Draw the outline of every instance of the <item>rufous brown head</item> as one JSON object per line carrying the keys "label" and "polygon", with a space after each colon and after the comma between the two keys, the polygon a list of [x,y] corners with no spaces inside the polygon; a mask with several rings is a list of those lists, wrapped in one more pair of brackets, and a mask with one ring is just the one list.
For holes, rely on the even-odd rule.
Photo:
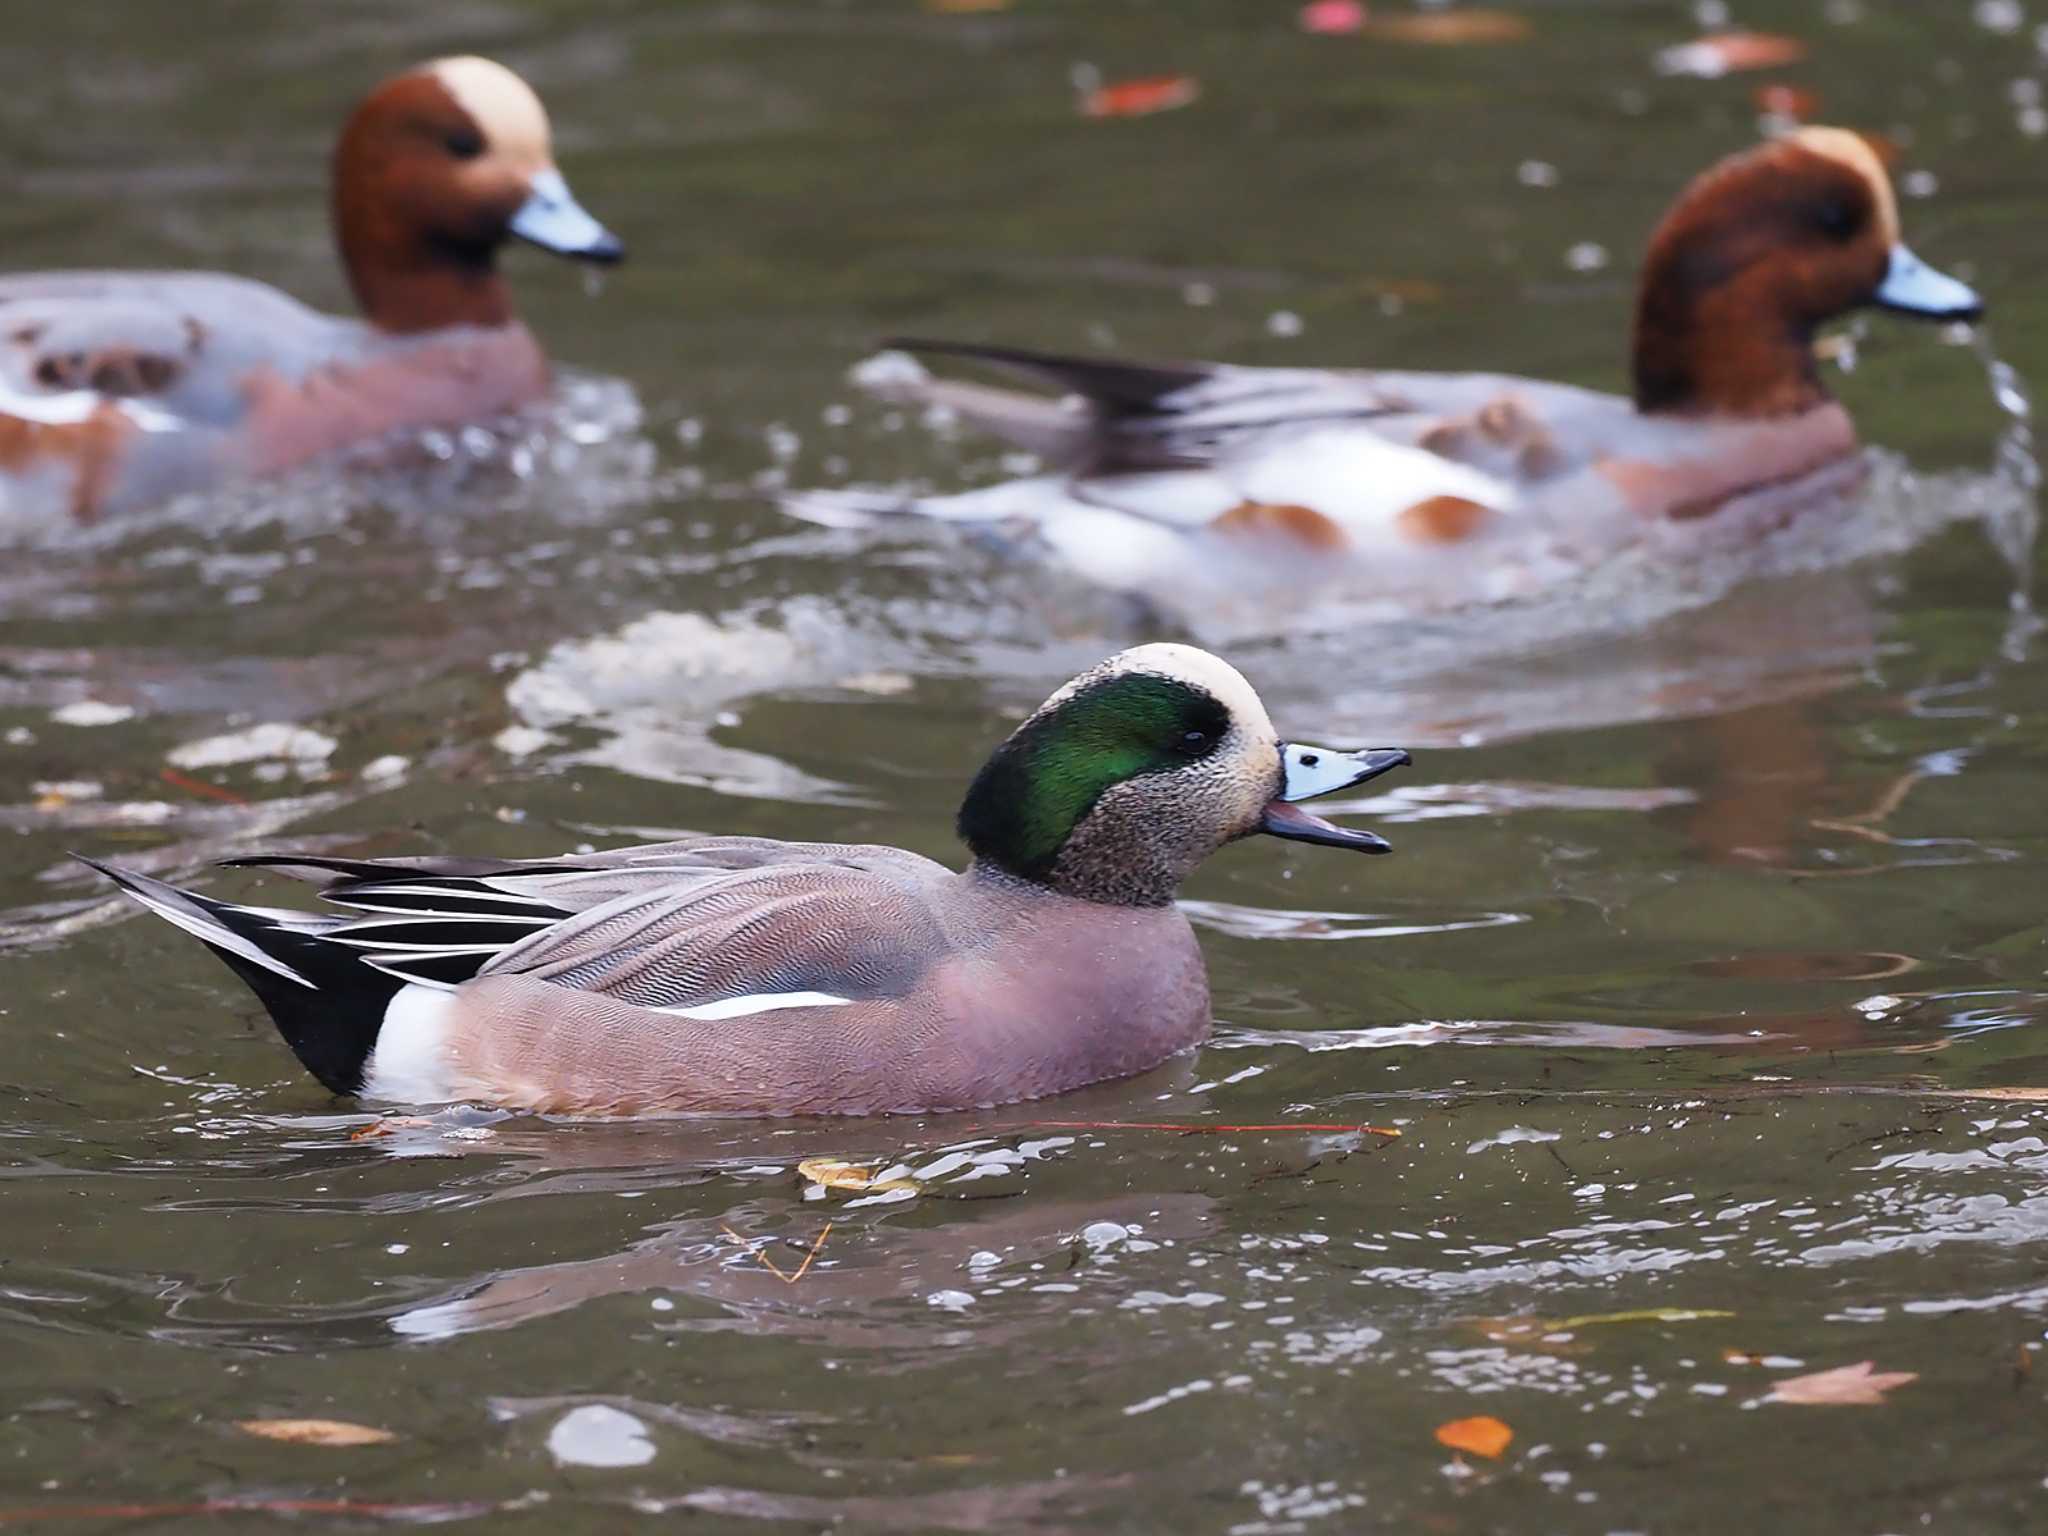
{"label": "rufous brown head", "polygon": [[1983,312],[1980,299],[1969,287],[1923,264],[1901,241],[1897,201],[1883,163],[1867,139],[1845,129],[1809,127],[1723,160],[1690,183],[1652,234],[1639,289],[1634,338],[1634,400],[1642,412],[1760,417],[1794,414],[1827,400],[1811,349],[1817,327],[1858,307],[1875,305],[1934,319],[1969,319]]}
{"label": "rufous brown head", "polygon": [[621,242],[579,206],[553,161],[548,120],[538,97],[519,75],[479,57],[454,57],[422,65],[380,85],[354,110],[337,144],[333,166],[333,209],[337,240],[358,300],[370,321],[388,332],[412,332],[459,324],[500,325],[512,318],[496,267],[496,252],[515,236],[562,255],[609,264],[622,258]]}

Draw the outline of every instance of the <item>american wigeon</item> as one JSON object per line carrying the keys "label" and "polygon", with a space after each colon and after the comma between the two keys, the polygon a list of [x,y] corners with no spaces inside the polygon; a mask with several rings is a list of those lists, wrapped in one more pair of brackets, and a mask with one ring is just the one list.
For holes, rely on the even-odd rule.
{"label": "american wigeon", "polygon": [[998,748],[968,789],[957,824],[973,860],[961,873],[898,848],[713,837],[533,861],[427,858],[363,861],[283,854],[228,860],[313,878],[349,917],[234,905],[94,863],[146,907],[205,942],[255,991],[302,1062],[330,1090],[401,1102],[476,1101],[556,1113],[859,1113],[970,1108],[1036,1097],[1146,1070],[1199,1042],[1211,1025],[1205,964],[1188,921],[1172,902],[1181,880],[1218,847],[1254,833],[1376,853],[1388,846],[1373,833],[1336,826],[1292,803],[1371,779],[1409,760],[1401,750],[1338,751],[1280,741],[1257,694],[1233,667],[1191,646],[1155,643],[1119,653],[1060,689]]}
{"label": "american wigeon", "polygon": [[353,112],[332,157],[332,217],[337,244],[364,319],[324,316],[267,284],[221,273],[82,271],[0,275],[0,516],[6,523],[112,514],[236,476],[269,474],[395,431],[484,421],[537,400],[549,384],[541,345],[515,317],[497,262],[498,249],[513,236],[583,261],[618,261],[622,245],[577,203],[552,158],[548,118],[532,89],[508,68],[478,57],[456,57],[425,64],[381,84]]}
{"label": "american wigeon", "polygon": [[904,341],[892,347],[977,360],[1070,391],[1066,400],[932,377],[914,364],[863,369],[862,379],[884,396],[941,405],[1046,457],[1052,471],[946,497],[824,491],[791,497],[791,510],[825,520],[885,511],[1025,527],[1083,574],[1111,586],[1186,592],[1253,582],[1262,568],[1292,591],[1304,578],[1344,573],[1384,592],[1463,599],[1523,593],[1631,542],[1769,525],[1856,479],[1854,426],[1820,378],[1813,349],[1817,326],[1865,304],[1938,319],[1974,318],[1982,304],[1966,285],[1926,266],[1901,241],[1896,197],[1880,158],[1858,134],[1809,127],[1725,159],[1692,181],[1652,234],[1638,287],[1631,398],[1515,376],[1158,364],[1058,356],[997,347]]}

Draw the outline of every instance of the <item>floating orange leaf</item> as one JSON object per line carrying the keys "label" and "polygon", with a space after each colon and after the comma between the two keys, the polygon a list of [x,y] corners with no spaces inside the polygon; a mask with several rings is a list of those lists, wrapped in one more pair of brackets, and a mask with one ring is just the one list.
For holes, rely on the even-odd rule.
{"label": "floating orange leaf", "polygon": [[1367,18],[1366,6],[1358,0],[1312,0],[1299,12],[1299,24],[1302,31],[1314,34],[1333,35],[1359,32],[1364,26]]}
{"label": "floating orange leaf", "polygon": [[1781,67],[1804,60],[1808,51],[1806,44],[1789,36],[1736,30],[1707,36],[1663,50],[1655,56],[1654,65],[1659,73],[1711,79],[1738,72]]}
{"label": "floating orange leaf", "polygon": [[1917,1372],[1874,1372],[1872,1360],[1856,1364],[1775,1382],[1767,1399],[1773,1402],[1808,1405],[1882,1404],[1888,1391],[1917,1380]]}
{"label": "floating orange leaf", "polygon": [[1497,1459],[1513,1439],[1513,1430],[1497,1418],[1482,1415],[1451,1421],[1437,1427],[1434,1433],[1437,1441],[1445,1446],[1489,1459]]}
{"label": "floating orange leaf", "polygon": [[398,1437],[388,1430],[344,1421],[320,1419],[253,1419],[238,1421],[235,1427],[253,1436],[287,1443],[328,1447],[351,1447],[391,1443]]}
{"label": "floating orange leaf", "polygon": [[1362,29],[1367,35],[1389,41],[1426,45],[1452,46],[1519,41],[1531,36],[1533,28],[1527,18],[1511,12],[1477,9],[1455,9],[1382,16],[1368,20]]}
{"label": "floating orange leaf", "polygon": [[1200,84],[1193,76],[1168,75],[1105,83],[1086,91],[1082,96],[1080,109],[1083,115],[1096,118],[1143,116],[1187,106],[1199,98]]}
{"label": "floating orange leaf", "polygon": [[1811,89],[1782,82],[1772,82],[1758,85],[1752,93],[1752,99],[1759,111],[1771,116],[1801,122],[1810,122],[1819,114],[1821,103],[1818,93]]}

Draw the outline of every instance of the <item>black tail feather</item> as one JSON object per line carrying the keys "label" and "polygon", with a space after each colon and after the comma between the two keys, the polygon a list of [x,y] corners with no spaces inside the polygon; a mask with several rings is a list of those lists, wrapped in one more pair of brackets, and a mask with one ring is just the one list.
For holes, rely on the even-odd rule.
{"label": "black tail feather", "polygon": [[[271,868],[300,879],[384,882],[407,876],[476,878],[515,873],[530,873],[543,866],[534,862],[475,857],[422,856],[371,860],[357,860],[309,854],[242,855],[217,861],[223,867]],[[558,867],[565,872],[584,867],[564,860]],[[544,867],[557,867],[553,860]]]}
{"label": "black tail feather", "polygon": [[299,1060],[330,1092],[358,1094],[388,1004],[406,982],[369,964],[358,950],[323,936],[315,919],[300,927],[75,854],[79,861],[102,873],[140,903],[208,945],[254,992]]}
{"label": "black tail feather", "polygon": [[1163,397],[1207,381],[1215,371],[1208,365],[1196,363],[1154,363],[1058,354],[1004,346],[908,338],[889,338],[882,346],[922,356],[947,356],[983,363],[1080,394],[1119,414],[1143,413],[1152,410]]}

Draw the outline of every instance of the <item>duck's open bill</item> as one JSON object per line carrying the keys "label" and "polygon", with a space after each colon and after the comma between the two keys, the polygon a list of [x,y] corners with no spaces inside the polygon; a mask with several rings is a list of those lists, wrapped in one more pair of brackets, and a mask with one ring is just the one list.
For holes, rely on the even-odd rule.
{"label": "duck's open bill", "polygon": [[1985,307],[1979,295],[1964,283],[1928,265],[1904,244],[1892,245],[1887,272],[1876,294],[1876,302],[1885,309],[1947,320],[1969,320],[1981,316]]}
{"label": "duck's open bill", "polygon": [[1281,794],[1265,807],[1260,830],[1282,838],[1373,853],[1391,852],[1391,845],[1375,833],[1342,827],[1290,804],[1353,786],[1410,763],[1410,755],[1403,749],[1381,748],[1344,751],[1288,742],[1281,749],[1284,768]]}

